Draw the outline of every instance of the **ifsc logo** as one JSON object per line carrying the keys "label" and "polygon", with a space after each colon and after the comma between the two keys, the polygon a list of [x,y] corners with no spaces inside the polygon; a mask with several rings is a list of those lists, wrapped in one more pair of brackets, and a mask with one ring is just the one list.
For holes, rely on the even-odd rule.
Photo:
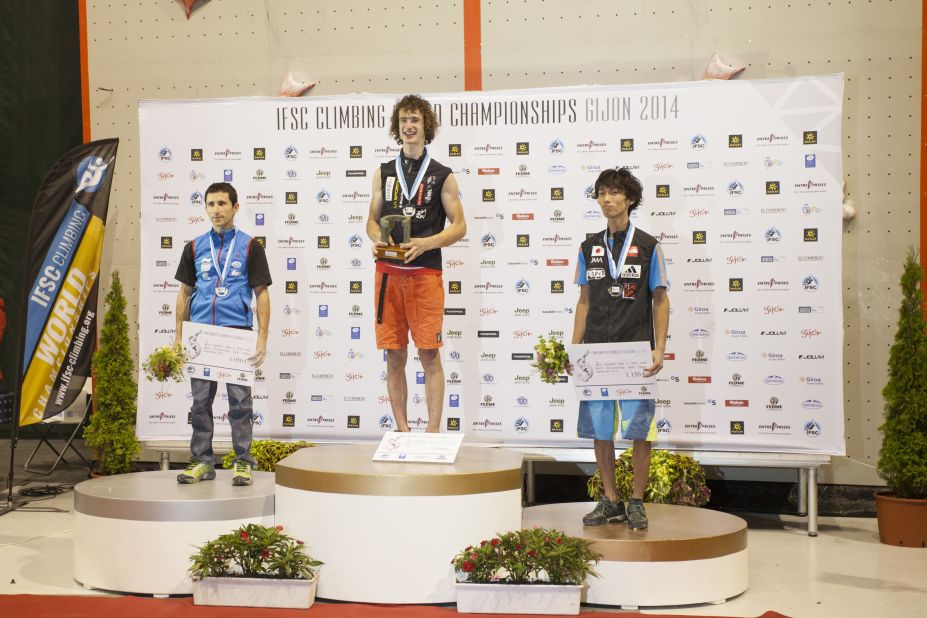
{"label": "ifsc logo", "polygon": [[82,159],[77,168],[77,173],[78,185],[74,194],[84,191],[92,193],[95,192],[104,179],[109,163],[105,161],[100,157],[94,156],[90,156]]}

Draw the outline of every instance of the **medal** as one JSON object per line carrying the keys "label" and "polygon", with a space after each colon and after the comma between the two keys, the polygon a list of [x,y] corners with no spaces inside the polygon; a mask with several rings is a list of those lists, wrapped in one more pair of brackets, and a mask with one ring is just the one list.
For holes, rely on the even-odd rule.
{"label": "medal", "polygon": [[620,272],[624,269],[624,265],[627,258],[635,228],[633,223],[629,221],[629,224],[626,235],[619,257],[619,262],[616,266],[608,241],[608,230],[604,231],[603,238],[606,252],[608,260],[609,270],[613,280],[617,280],[620,276]]}
{"label": "medal", "polygon": [[[614,298],[621,298],[630,300],[634,300],[636,296],[636,284],[622,284],[617,281],[625,273],[621,272],[626,270],[625,263],[632,241],[635,228],[633,223],[629,222],[629,224],[624,242],[619,257],[619,262],[616,266],[608,241],[608,230],[605,231],[603,237],[609,270],[613,283],[608,289],[609,295]],[[629,290],[627,286],[633,286],[633,291]],[[636,268],[632,266],[628,268]]]}
{"label": "medal", "polygon": [[[414,206],[411,206],[412,198],[419,190],[423,179],[431,160],[430,153],[426,147],[424,157],[420,168],[411,188],[407,185],[404,173],[401,166],[402,153],[400,152],[395,161],[395,167],[396,177],[401,189],[402,195],[409,206],[404,207],[403,211],[406,216],[412,216],[415,210]],[[413,212],[407,212],[410,208]]]}
{"label": "medal", "polygon": [[233,238],[227,253],[225,263],[220,272],[218,267],[220,263],[217,258],[212,235],[209,233],[209,241],[211,254],[213,262],[216,266],[218,280],[215,292],[218,297],[224,297],[228,295],[229,289],[222,285],[225,280],[231,260],[231,255],[233,251],[237,237]]}

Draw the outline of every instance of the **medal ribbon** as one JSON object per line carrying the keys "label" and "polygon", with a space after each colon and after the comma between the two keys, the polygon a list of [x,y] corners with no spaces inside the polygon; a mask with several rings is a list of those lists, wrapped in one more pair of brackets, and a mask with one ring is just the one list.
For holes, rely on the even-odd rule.
{"label": "medal ribbon", "polygon": [[401,151],[395,161],[395,167],[397,178],[407,203],[411,203],[412,197],[417,191],[423,179],[431,160],[430,153],[425,147],[425,155],[420,168],[411,189],[407,185],[404,172],[401,167]]}
{"label": "medal ribbon", "polygon": [[[237,234],[233,239],[228,249],[224,266],[223,266],[220,274],[219,269],[219,261],[217,258],[212,236],[213,235],[209,234],[209,242],[213,263],[216,269],[218,278],[218,287],[224,287],[223,285],[228,269],[230,262],[230,258],[234,248],[237,238]],[[236,228],[232,227],[234,231]]]}
{"label": "medal ribbon", "polygon": [[604,232],[603,237],[610,273],[613,280],[617,281],[624,266],[631,243],[635,229],[634,224],[630,221],[624,242],[619,256],[620,260],[617,266],[617,268],[608,241],[608,229]]}

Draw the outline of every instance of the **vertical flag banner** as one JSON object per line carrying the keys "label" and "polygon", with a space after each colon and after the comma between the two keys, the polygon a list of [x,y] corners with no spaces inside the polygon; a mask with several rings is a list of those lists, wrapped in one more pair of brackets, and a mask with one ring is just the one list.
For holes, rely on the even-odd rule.
{"label": "vertical flag banner", "polygon": [[27,290],[28,299],[19,425],[29,425],[58,414],[73,402],[90,373],[95,331],[99,272],[105,223],[118,143],[118,139],[106,139],[82,145],[72,150],[55,164],[40,186],[32,212],[26,261],[30,269],[26,280],[32,284]]}

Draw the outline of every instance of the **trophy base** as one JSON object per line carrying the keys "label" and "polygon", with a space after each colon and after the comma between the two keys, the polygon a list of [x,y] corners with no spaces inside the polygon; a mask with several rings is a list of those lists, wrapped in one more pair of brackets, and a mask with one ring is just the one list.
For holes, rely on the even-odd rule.
{"label": "trophy base", "polygon": [[385,247],[378,247],[376,250],[376,257],[379,259],[405,261],[408,250],[400,248],[398,245],[390,245]]}

